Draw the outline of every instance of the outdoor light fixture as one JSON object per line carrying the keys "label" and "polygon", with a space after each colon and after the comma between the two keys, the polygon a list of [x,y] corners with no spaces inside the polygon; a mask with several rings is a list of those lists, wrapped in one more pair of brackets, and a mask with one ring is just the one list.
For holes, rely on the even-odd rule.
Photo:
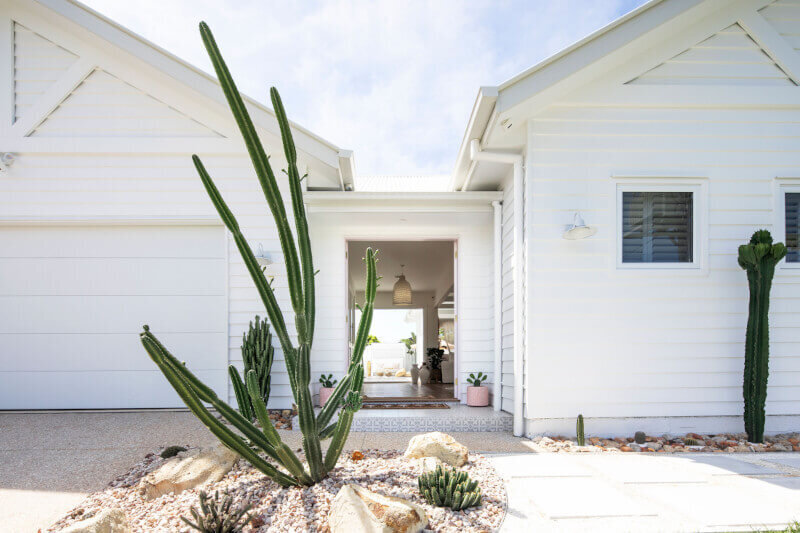
{"label": "outdoor light fixture", "polygon": [[274,263],[267,253],[263,250],[263,245],[259,243],[258,253],[255,256],[257,263],[262,267],[266,267]]}
{"label": "outdoor light fixture", "polygon": [[0,153],[0,172],[4,172],[14,163],[15,159],[14,154],[6,152],[7,153]]}
{"label": "outdoor light fixture", "polygon": [[580,240],[592,236],[597,232],[597,228],[585,225],[585,222],[578,212],[575,212],[573,223],[567,227],[567,230],[562,235],[563,238],[569,240]]}
{"label": "outdoor light fixture", "polygon": [[403,271],[404,265],[401,265],[401,274],[397,276],[398,280],[393,287],[393,305],[410,305],[412,302],[412,291],[410,283],[405,278]]}

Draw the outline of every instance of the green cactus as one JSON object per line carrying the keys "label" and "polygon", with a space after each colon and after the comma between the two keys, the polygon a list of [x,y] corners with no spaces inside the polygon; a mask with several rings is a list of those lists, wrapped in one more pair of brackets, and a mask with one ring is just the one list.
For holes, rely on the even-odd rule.
{"label": "green cactus", "polygon": [[[274,349],[272,345],[272,338],[268,322],[256,315],[255,320],[250,322],[248,333],[243,334],[243,341],[241,349],[243,359],[245,376],[252,370],[256,371],[260,394],[265,404],[268,405],[271,379],[271,369],[274,358]],[[251,421],[255,415],[252,404],[249,399],[245,384],[235,367],[232,364],[229,368],[229,373],[233,386],[240,413]]]}
{"label": "green cactus", "polygon": [[582,414],[579,414],[577,418],[576,426],[577,444],[580,446],[585,446],[584,418]]}
{"label": "green cactus", "polygon": [[[198,419],[225,445],[282,486],[312,485],[323,479],[336,464],[350,431],[354,414],[360,408],[363,379],[363,354],[371,324],[378,281],[375,252],[368,247],[365,256],[367,274],[364,306],[347,372],[320,413],[315,416],[310,388],[310,352],[314,334],[315,312],[314,269],[296,152],[288,120],[277,90],[272,87],[270,94],[283,143],[296,236],[292,232],[277,181],[251,119],[207,25],[201,22],[200,32],[225,95],[244,140],[258,179],[275,222],[286,266],[288,285],[296,332],[296,346],[292,339],[270,282],[264,274],[238,224],[198,156],[191,157],[213,204],[237,246],[266,310],[267,316],[282,350],[290,385],[297,408],[307,469],[289,446],[282,442],[268,415],[261,380],[256,368],[248,369],[243,380],[234,367],[229,370],[240,407],[245,405],[245,398],[249,395],[251,411],[241,413],[220,399],[212,389],[203,383],[152,334],[146,325],[140,337],[144,348],[182,400]],[[320,439],[331,437],[331,442],[323,458]],[[210,404],[228,424],[219,420],[204,404]],[[263,453],[278,464],[269,463],[259,452]],[[260,428],[252,423],[248,415],[258,420]],[[330,422],[338,410],[337,422]]]}
{"label": "green cactus", "polygon": [[482,383],[484,383],[489,377],[481,372],[478,372],[477,376],[472,372],[467,379],[467,382],[474,387],[480,387]]}
{"label": "green cactus", "polygon": [[421,474],[418,479],[418,486],[420,493],[426,500],[428,504],[440,507],[448,507],[455,511],[461,510],[471,507],[480,505],[481,499],[481,490],[478,486],[478,482],[470,479],[467,473],[450,467],[444,468],[439,464],[435,470]]}
{"label": "green cactus", "polygon": [[195,522],[183,516],[180,517],[182,521],[193,529],[205,533],[238,533],[252,520],[253,515],[247,514],[252,505],[232,509],[232,497],[226,494],[220,499],[219,492],[215,492],[214,497],[209,497],[203,490],[198,493],[199,503],[199,510],[193,507],[189,510]]}
{"label": "green cactus", "polygon": [[759,230],[754,233],[748,244],[740,246],[738,252],[738,263],[747,273],[750,294],[749,301],[749,313],[746,333],[743,387],[744,407],[744,425],[749,441],[759,443],[763,442],[765,419],[765,407],[767,392],[769,349],[769,335],[768,316],[770,291],[777,263],[786,256],[787,250],[783,243],[774,243],[768,230]]}
{"label": "green cactus", "polygon": [[689,437],[688,437],[684,439],[683,438],[683,443],[687,446],[698,446],[704,444],[704,443],[697,439]]}

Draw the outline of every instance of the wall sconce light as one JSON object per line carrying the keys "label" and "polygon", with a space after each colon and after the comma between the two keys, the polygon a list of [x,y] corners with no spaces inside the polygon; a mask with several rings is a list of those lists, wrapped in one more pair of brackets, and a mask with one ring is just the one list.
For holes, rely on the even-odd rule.
{"label": "wall sconce light", "polygon": [[0,153],[0,172],[4,172],[7,171],[8,167],[12,166],[15,160],[14,154],[6,152],[7,153]]}
{"label": "wall sconce light", "polygon": [[257,263],[262,267],[266,267],[274,263],[271,258],[264,250],[263,245],[259,243],[258,253],[255,256]]}
{"label": "wall sconce light", "polygon": [[569,240],[580,240],[594,235],[597,231],[596,227],[587,226],[585,222],[577,211],[574,216],[573,224],[567,226],[566,230],[562,235],[563,238]]}

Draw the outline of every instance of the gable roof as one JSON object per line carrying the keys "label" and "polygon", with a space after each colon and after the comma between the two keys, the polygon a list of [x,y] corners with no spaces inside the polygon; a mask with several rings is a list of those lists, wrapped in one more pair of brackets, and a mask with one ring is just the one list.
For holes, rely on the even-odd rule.
{"label": "gable roof", "polygon": [[[228,106],[216,77],[191,64],[76,0],[34,0],[39,4],[56,13],[145,62],[196,92],[218,103],[227,110]],[[296,144],[299,150],[338,169],[342,188],[352,183],[353,163],[353,155],[351,151],[343,150],[304,127],[291,122]],[[278,124],[273,110],[255,99],[242,95],[248,107],[255,125],[270,133],[280,136]]]}
{"label": "gable roof", "polygon": [[[497,86],[481,87],[471,112],[466,131],[462,139],[451,181],[451,189],[460,191],[468,181],[468,176],[473,169],[469,153],[470,142],[474,139],[483,141],[487,132],[496,125],[498,114],[519,105],[533,96],[541,93],[646,33],[708,0],[651,0],[582,39]],[[710,0],[719,4],[718,0]]]}

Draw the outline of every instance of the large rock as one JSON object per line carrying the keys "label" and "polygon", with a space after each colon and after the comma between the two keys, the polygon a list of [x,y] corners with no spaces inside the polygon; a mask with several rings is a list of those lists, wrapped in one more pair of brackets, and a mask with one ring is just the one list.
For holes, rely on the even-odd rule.
{"label": "large rock", "polygon": [[167,461],[156,470],[150,473],[142,479],[141,486],[144,494],[147,499],[155,498],[168,493],[178,493],[211,482],[216,482],[222,479],[233,467],[239,455],[220,444],[215,447],[200,449],[195,449],[180,453]]}
{"label": "large rock", "polygon": [[466,463],[468,459],[468,449],[463,445],[459,443],[451,436],[440,432],[434,432],[420,435],[418,435],[412,438],[405,452],[404,457],[409,458],[434,457],[452,466],[459,467]]}
{"label": "large rock", "polygon": [[427,515],[422,507],[404,499],[380,495],[354,484],[347,484],[340,489],[332,504],[328,520],[328,524],[332,533],[415,533],[423,530],[428,524]]}
{"label": "large rock", "polygon": [[443,466],[444,464],[441,460],[436,457],[423,457],[418,460],[418,464],[422,473],[425,473],[433,471],[439,466]]}
{"label": "large rock", "polygon": [[85,520],[77,522],[62,530],[62,533],[131,533],[125,514],[120,508],[112,508],[104,510]]}

